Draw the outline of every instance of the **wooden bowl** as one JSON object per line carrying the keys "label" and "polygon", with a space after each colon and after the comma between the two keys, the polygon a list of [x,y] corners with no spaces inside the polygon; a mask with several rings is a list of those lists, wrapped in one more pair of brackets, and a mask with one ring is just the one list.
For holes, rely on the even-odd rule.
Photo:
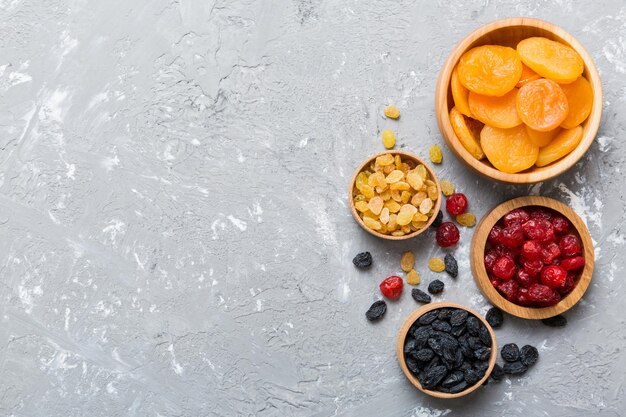
{"label": "wooden bowl", "polygon": [[425,226],[419,230],[403,236],[397,236],[387,235],[368,228],[360,217],[355,207],[353,198],[354,194],[356,178],[358,174],[368,166],[378,157],[385,154],[401,155],[403,160],[411,160],[418,164],[424,165],[427,171],[437,188],[438,197],[433,207],[434,213],[438,213],[441,206],[441,187],[438,179],[430,165],[420,158],[412,153],[400,150],[387,150],[373,155],[365,160],[357,169],[351,179],[348,195],[350,209],[354,218],[361,227],[369,233],[377,237],[389,240],[396,240],[396,241],[409,239],[417,236],[429,228],[432,223],[436,218],[436,214],[430,217]]}
{"label": "wooden bowl", "polygon": [[[600,124],[602,109],[602,86],[596,67],[590,55],[574,37],[561,28],[545,21],[529,18],[510,18],[492,22],[477,29],[460,42],[453,50],[440,72],[435,93],[435,110],[440,130],[449,149],[470,168],[488,178],[502,182],[514,184],[526,184],[544,181],[557,176],[569,169],[584,155],[595,138]],[[582,57],[585,67],[583,74],[590,84],[593,91],[593,105],[590,115],[583,124],[583,137],[580,143],[571,153],[549,165],[544,167],[533,167],[523,172],[512,174],[497,170],[485,159],[479,161],[468,152],[457,138],[449,120],[449,112],[454,105],[450,87],[452,72],[461,56],[471,48],[487,44],[494,44],[515,47],[519,41],[532,36],[546,37],[570,46]]]}
{"label": "wooden bowl", "polygon": [[[587,228],[584,223],[574,211],[564,204],[554,199],[538,196],[525,196],[506,201],[496,207],[480,221],[476,228],[471,245],[471,254],[470,258],[472,271],[475,281],[486,298],[494,305],[512,315],[528,319],[543,319],[563,313],[576,304],[588,288],[594,268],[594,253],[593,244]],[[579,273],[578,282],[574,289],[555,305],[550,307],[531,307],[518,305],[507,300],[494,288],[490,281],[484,265],[484,253],[488,235],[493,226],[506,214],[511,210],[527,206],[543,206],[558,212],[570,221],[573,226],[572,233],[578,236],[583,246],[583,255],[586,261],[584,268]]]}
{"label": "wooden bowl", "polygon": [[[398,360],[405,375],[414,386],[421,391],[433,397],[448,399],[464,396],[472,392],[482,385],[491,373],[496,362],[498,352],[495,334],[492,328],[481,315],[469,308],[458,304],[446,302],[437,302],[427,304],[413,311],[405,320],[400,328],[398,334],[396,350]],[[408,369],[404,356],[404,348],[405,340],[409,330],[414,322],[421,316],[430,311],[441,308],[455,308],[464,310],[478,318],[487,328],[490,334],[492,343],[491,350],[491,355],[489,361],[489,366],[483,377],[474,385],[461,392],[455,393],[447,393],[424,389],[418,379]]]}

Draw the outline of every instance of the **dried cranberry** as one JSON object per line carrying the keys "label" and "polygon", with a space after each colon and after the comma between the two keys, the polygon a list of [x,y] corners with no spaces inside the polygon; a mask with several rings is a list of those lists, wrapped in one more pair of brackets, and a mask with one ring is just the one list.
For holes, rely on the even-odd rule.
{"label": "dried cranberry", "polygon": [[543,237],[540,241],[543,243],[553,241],[555,237],[554,230],[551,222],[545,219],[538,219],[539,227],[544,230],[544,235]]}
{"label": "dried cranberry", "polygon": [[496,259],[498,258],[498,255],[494,249],[488,249],[485,253],[484,258],[485,268],[489,274],[490,273],[491,273]]}
{"label": "dried cranberry", "polygon": [[554,262],[561,255],[561,251],[558,244],[551,242],[543,248],[541,258],[544,264],[550,264]]}
{"label": "dried cranberry", "polygon": [[524,232],[521,225],[517,223],[515,223],[510,226],[504,228],[502,232],[501,243],[508,247],[514,248],[518,248],[523,244],[524,240]]}
{"label": "dried cranberry", "polygon": [[540,208],[542,207],[538,208],[535,208],[530,214],[531,219],[543,219],[550,220],[552,219],[554,215],[552,211],[546,208]]}
{"label": "dried cranberry", "polygon": [[500,284],[503,281],[499,279],[499,278],[492,275],[489,275],[489,278],[492,285],[497,288]]}
{"label": "dried cranberry", "polygon": [[497,288],[497,289],[506,299],[510,301],[515,302],[517,298],[517,293],[519,289],[518,283],[514,280],[508,280],[501,283]]}
{"label": "dried cranberry", "polygon": [[530,215],[526,209],[522,208],[518,208],[511,211],[504,216],[503,219],[504,224],[508,227],[515,223],[522,224],[530,219]]}
{"label": "dried cranberry", "polygon": [[512,248],[499,244],[494,247],[495,250],[498,255],[501,256],[507,255],[515,259],[519,256],[520,252],[518,248]]}
{"label": "dried cranberry", "polygon": [[451,216],[455,217],[466,212],[468,204],[467,198],[464,194],[460,193],[454,193],[447,198],[446,205],[446,210]]}
{"label": "dried cranberry", "polygon": [[534,277],[530,276],[527,272],[522,269],[518,269],[515,275],[515,280],[519,283],[521,287],[529,287],[533,284],[537,283],[537,281],[536,277]]}
{"label": "dried cranberry", "polygon": [[502,227],[495,225],[490,231],[487,240],[490,245],[495,245],[501,243],[502,231]]}
{"label": "dried cranberry", "polygon": [[568,220],[562,216],[555,216],[552,220],[552,225],[555,232],[556,233],[560,235],[566,234],[569,230],[570,228],[570,224]]}
{"label": "dried cranberry", "polygon": [[521,250],[521,254],[525,259],[534,260],[541,258],[543,248],[542,248],[541,244],[537,242],[532,240],[527,240],[523,245]]}
{"label": "dried cranberry", "polygon": [[543,241],[545,238],[545,230],[541,226],[539,220],[535,219],[532,219],[522,224],[523,231],[527,238],[532,240]]}
{"label": "dried cranberry", "polygon": [[403,287],[403,281],[401,277],[395,276],[390,276],[383,280],[379,286],[381,292],[385,297],[393,299],[397,298],[401,295]]}
{"label": "dried cranberry", "polygon": [[541,282],[551,288],[555,289],[560,287],[564,285],[567,275],[567,271],[560,266],[554,265],[549,265],[544,268],[541,272]]}
{"label": "dried cranberry", "polygon": [[510,256],[504,255],[497,258],[493,266],[493,274],[498,277],[504,279],[509,279],[515,274],[516,268],[515,261]]}
{"label": "dried cranberry", "polygon": [[571,257],[582,253],[582,246],[580,241],[575,235],[571,234],[567,234],[561,238],[559,244],[562,254],[567,257]]}
{"label": "dried cranberry", "polygon": [[581,256],[576,256],[576,257],[565,259],[562,260],[560,265],[567,271],[572,270],[576,270],[582,268],[585,264],[585,258]]}
{"label": "dried cranberry", "polygon": [[517,298],[515,302],[520,305],[529,305],[533,303],[533,302],[529,297],[529,293],[527,288],[518,288]]}
{"label": "dried cranberry", "polygon": [[557,290],[561,295],[565,295],[570,293],[574,288],[576,285],[576,277],[577,277],[575,273],[570,272],[569,274],[568,272],[565,282],[562,287],[558,288]]}
{"label": "dried cranberry", "polygon": [[450,222],[443,222],[438,228],[436,234],[436,240],[439,246],[444,247],[449,247],[454,245],[458,242],[460,237],[458,229],[454,223]]}
{"label": "dried cranberry", "polygon": [[528,288],[528,295],[529,299],[536,303],[547,303],[554,299],[554,298],[560,296],[553,289],[545,285],[539,284],[534,284]]}

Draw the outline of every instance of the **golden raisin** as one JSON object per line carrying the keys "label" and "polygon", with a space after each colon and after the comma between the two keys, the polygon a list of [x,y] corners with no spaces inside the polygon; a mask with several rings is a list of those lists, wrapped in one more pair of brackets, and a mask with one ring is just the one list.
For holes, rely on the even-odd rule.
{"label": "golden raisin", "polygon": [[394,119],[398,119],[400,116],[400,111],[396,106],[390,105],[384,109],[384,112],[385,116]]}
{"label": "golden raisin", "polygon": [[474,214],[467,212],[460,215],[456,216],[456,221],[461,225],[467,227],[473,227],[476,223],[476,218]]}
{"label": "golden raisin", "polygon": [[408,251],[404,252],[401,258],[400,263],[401,269],[406,272],[408,272],[412,270],[413,269],[415,260],[414,255],[411,251]]}
{"label": "golden raisin", "polygon": [[420,282],[420,277],[416,270],[412,269],[407,273],[406,277],[407,283],[411,285],[418,285]]}
{"label": "golden raisin", "polygon": [[435,272],[441,272],[445,270],[445,264],[443,260],[443,259],[434,257],[436,258],[432,258],[428,261],[428,265],[431,270]]}
{"label": "golden raisin", "polygon": [[442,162],[442,157],[443,157],[441,149],[438,145],[435,144],[430,147],[429,152],[430,160],[434,163],[438,164]]}
{"label": "golden raisin", "polygon": [[450,182],[446,180],[442,180],[440,184],[442,192],[446,197],[451,195],[455,193],[455,189],[454,185]]}
{"label": "golden raisin", "polygon": [[396,141],[394,132],[388,129],[382,131],[382,138],[383,144],[385,148],[390,149],[394,147]]}
{"label": "golden raisin", "polygon": [[393,155],[391,154],[385,154],[376,158],[375,162],[377,165],[384,166],[390,165],[394,163],[395,159]]}
{"label": "golden raisin", "polygon": [[369,228],[375,230],[380,230],[382,226],[381,223],[374,219],[370,217],[364,215],[363,220],[364,224]]}

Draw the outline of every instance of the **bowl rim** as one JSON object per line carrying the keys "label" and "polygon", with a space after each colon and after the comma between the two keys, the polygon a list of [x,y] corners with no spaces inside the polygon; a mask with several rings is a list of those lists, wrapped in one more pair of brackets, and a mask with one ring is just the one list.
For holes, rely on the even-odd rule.
{"label": "bowl rim", "polygon": [[[494,331],[484,317],[471,308],[455,303],[442,301],[425,304],[412,312],[403,322],[398,332],[396,347],[396,352],[398,361],[406,378],[419,390],[433,397],[445,399],[449,399],[461,397],[471,393],[483,384],[489,377],[495,365],[498,353],[496,336]],[[421,385],[418,379],[409,371],[404,358],[404,343],[409,330],[413,323],[421,316],[430,311],[442,308],[456,308],[464,310],[478,318],[487,328],[490,334],[492,343],[488,369],[486,370],[485,374],[477,383],[458,393],[446,393],[425,389]]]}
{"label": "bowl rim", "polygon": [[[471,244],[470,263],[475,282],[483,294],[493,305],[510,314],[521,318],[537,320],[555,316],[569,310],[580,300],[587,289],[592,278],[595,260],[592,240],[589,232],[583,221],[570,207],[559,201],[551,198],[540,196],[523,196],[506,201],[496,206],[479,222],[474,233]],[[546,207],[558,212],[569,220],[574,227],[580,238],[583,246],[583,252],[586,263],[580,274],[579,281],[572,291],[554,306],[546,307],[530,307],[518,305],[505,299],[493,286],[490,281],[484,265],[484,252],[487,241],[487,237],[491,229],[505,214],[514,209],[529,206],[539,206]]]}
{"label": "bowl rim", "polygon": [[[602,114],[602,84],[594,61],[591,56],[579,41],[573,36],[562,28],[544,20],[525,17],[515,17],[496,20],[481,26],[462,39],[452,50],[441,69],[436,85],[435,100],[435,108],[439,129],[447,146],[459,159],[476,172],[486,177],[500,182],[514,184],[530,184],[548,180],[555,177],[568,170],[582,158],[593,142],[598,132]],[[461,56],[476,41],[483,36],[493,31],[505,28],[518,26],[537,28],[550,32],[577,51],[583,60],[585,65],[584,74],[593,89],[594,100],[591,112],[588,117],[583,123],[583,137],[577,147],[566,156],[545,167],[541,167],[538,171],[523,172],[511,174],[500,171],[478,160],[471,155],[460,142],[456,136],[449,120],[448,95],[452,72]]]}
{"label": "bowl rim", "polygon": [[393,236],[380,233],[367,227],[359,216],[354,203],[353,196],[353,192],[355,185],[357,175],[369,164],[379,156],[387,154],[399,154],[404,157],[412,159],[418,163],[424,165],[427,171],[431,177],[437,188],[438,197],[433,208],[436,214],[441,208],[442,201],[442,196],[440,183],[433,169],[425,160],[410,152],[402,150],[389,149],[391,150],[382,151],[368,157],[358,166],[353,175],[349,184],[348,195],[348,201],[352,215],[359,225],[366,231],[374,236],[388,240],[396,240],[394,241],[406,240],[417,236],[429,229],[436,217],[436,215],[430,217],[425,226],[419,230],[403,236]]}

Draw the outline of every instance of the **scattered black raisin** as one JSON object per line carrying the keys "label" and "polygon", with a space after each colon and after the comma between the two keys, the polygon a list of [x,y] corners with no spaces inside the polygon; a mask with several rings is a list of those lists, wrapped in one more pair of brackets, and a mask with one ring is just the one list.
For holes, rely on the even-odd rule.
{"label": "scattered black raisin", "polygon": [[514,361],[516,362],[506,362],[503,367],[503,370],[505,374],[516,375],[524,373],[527,369],[527,366],[523,364],[523,363],[519,361]]}
{"label": "scattered black raisin", "polygon": [[418,323],[422,325],[428,325],[430,324],[437,319],[438,315],[438,311],[437,310],[433,310],[424,314],[418,319]]}
{"label": "scattered black raisin", "polygon": [[370,253],[368,252],[363,252],[358,254],[354,257],[352,261],[354,265],[358,268],[367,268],[371,266],[372,262],[372,257]]}
{"label": "scattered black raisin", "polygon": [[431,302],[432,300],[430,296],[431,295],[429,295],[423,291],[417,288],[413,288],[411,294],[413,299],[417,302],[426,304]]}
{"label": "scattered black raisin", "polygon": [[435,366],[430,369],[426,371],[423,378],[420,382],[425,389],[431,389],[436,387],[446,376],[448,371],[445,366]]}
{"label": "scattered black raisin", "polygon": [[442,331],[448,333],[451,331],[451,327],[449,323],[438,319],[439,320],[435,320],[432,324],[433,329],[438,331]]}
{"label": "scattered black raisin", "polygon": [[479,325],[479,333],[478,335],[483,344],[487,346],[491,346],[492,344],[491,334],[485,325],[481,322]]}
{"label": "scattered black raisin", "polygon": [[458,275],[458,264],[456,260],[452,254],[446,254],[444,258],[445,268],[445,270],[451,277],[456,278]]}
{"label": "scattered black raisin", "polygon": [[485,317],[487,321],[492,328],[498,328],[502,325],[503,321],[503,315],[502,311],[498,308],[497,307],[494,307],[490,308]]}
{"label": "scattered black raisin", "polygon": [[453,326],[459,326],[464,325],[466,320],[468,316],[468,312],[466,310],[458,309],[457,308],[450,316],[450,324]]}
{"label": "scattered black raisin", "polygon": [[467,318],[466,323],[467,329],[470,335],[474,336],[478,336],[479,332],[480,324],[479,320],[474,316],[472,315]]}
{"label": "scattered black raisin", "polygon": [[487,360],[490,357],[491,353],[491,348],[486,347],[482,347],[474,351],[474,355],[476,359],[483,361]]}
{"label": "scattered black raisin", "polygon": [[542,319],[542,323],[547,326],[552,327],[563,327],[567,324],[567,320],[564,316],[560,315],[556,315],[558,316],[549,317],[551,318]]}
{"label": "scattered black raisin", "polygon": [[503,378],[504,374],[504,372],[502,368],[498,363],[495,364],[490,376],[495,381],[499,381]]}
{"label": "scattered black raisin", "polygon": [[416,359],[422,362],[427,362],[433,359],[433,358],[435,354],[433,350],[425,348],[426,349],[421,349],[415,352],[412,356]]}
{"label": "scattered black raisin", "polygon": [[444,290],[444,284],[442,281],[438,280],[434,280],[429,284],[428,288],[428,292],[434,295],[439,294]]}
{"label": "scattered black raisin", "polygon": [[431,225],[432,226],[430,227],[437,228],[442,224],[443,220],[443,212],[440,210],[435,218],[435,219]]}
{"label": "scattered black raisin", "polygon": [[383,300],[379,300],[374,302],[371,306],[366,313],[366,318],[370,321],[374,321],[378,320],[383,317],[386,312],[387,308],[386,302]]}
{"label": "scattered black raisin", "polygon": [[520,352],[518,346],[514,343],[510,343],[504,345],[501,350],[501,355],[504,360],[508,362],[513,362],[517,361],[520,357]]}
{"label": "scattered black raisin", "polygon": [[529,366],[534,365],[537,361],[539,356],[538,351],[534,346],[526,345],[521,348],[520,353],[520,360],[524,365]]}

